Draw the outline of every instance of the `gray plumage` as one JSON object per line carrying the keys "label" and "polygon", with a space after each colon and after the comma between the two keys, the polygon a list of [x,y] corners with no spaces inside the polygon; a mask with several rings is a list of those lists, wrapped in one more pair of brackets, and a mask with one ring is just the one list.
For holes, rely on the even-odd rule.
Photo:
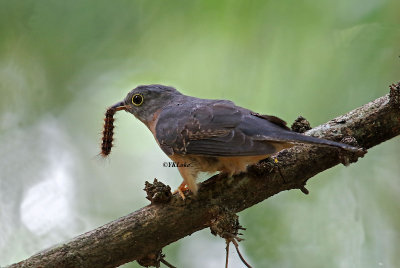
{"label": "gray plumage", "polygon": [[284,121],[274,116],[256,114],[250,110],[237,106],[233,102],[226,100],[218,100],[202,99],[184,95],[179,92],[174,88],[160,85],[139,86],[128,93],[124,101],[120,102],[109,108],[111,112],[124,110],[132,114],[147,126],[164,152],[175,162],[189,163],[190,167],[178,166],[179,171],[183,178],[183,183],[176,189],[184,200],[186,187],[196,195],[198,187],[196,181],[199,172],[207,172],[212,173],[218,171],[225,173],[230,176],[246,171],[247,167],[283,149],[292,147],[295,143],[309,143],[321,146],[330,146],[356,152],[360,149],[341,143],[312,137],[291,131]]}
{"label": "gray plumage", "polygon": [[[341,143],[313,137],[290,131],[285,125],[284,121],[272,116],[262,116],[242,107],[236,106],[233,102],[226,100],[218,100],[202,99],[184,95],[173,88],[160,85],[138,86],[128,94],[124,101],[126,109],[147,124],[152,120],[157,110],[159,112],[155,129],[155,136],[163,151],[168,155],[178,154],[183,155],[228,156],[246,156],[271,154],[277,152],[274,143],[309,143],[336,147],[352,151],[359,150],[357,148]],[[143,105],[139,107],[132,106],[131,99],[134,94],[142,94],[144,99]]]}

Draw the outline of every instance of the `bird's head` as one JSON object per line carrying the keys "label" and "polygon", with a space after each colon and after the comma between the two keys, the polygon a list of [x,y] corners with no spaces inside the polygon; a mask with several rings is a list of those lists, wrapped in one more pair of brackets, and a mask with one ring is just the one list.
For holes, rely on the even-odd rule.
{"label": "bird's head", "polygon": [[182,96],[182,94],[172,87],[154,84],[155,85],[142,85],[137,87],[129,92],[124,100],[112,106],[113,109],[114,107],[117,111],[124,110],[132,114],[137,118],[147,125],[154,119],[154,115],[169,104],[173,102],[177,97]]}

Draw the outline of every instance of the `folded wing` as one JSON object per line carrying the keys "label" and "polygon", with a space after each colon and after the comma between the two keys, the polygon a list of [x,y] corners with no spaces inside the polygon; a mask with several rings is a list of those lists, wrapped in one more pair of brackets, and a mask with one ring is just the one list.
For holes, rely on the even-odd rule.
{"label": "folded wing", "polygon": [[327,140],[312,137],[290,131],[283,120],[273,116],[265,116],[254,113],[249,110],[236,106],[233,102],[221,100],[201,100],[201,104],[195,101],[184,103],[164,109],[159,118],[156,128],[157,139],[162,149],[167,155],[178,154],[187,154],[213,156],[248,156],[273,154],[283,147],[278,144],[286,144],[300,142],[339,147],[345,149],[354,150],[358,149],[348,145]]}

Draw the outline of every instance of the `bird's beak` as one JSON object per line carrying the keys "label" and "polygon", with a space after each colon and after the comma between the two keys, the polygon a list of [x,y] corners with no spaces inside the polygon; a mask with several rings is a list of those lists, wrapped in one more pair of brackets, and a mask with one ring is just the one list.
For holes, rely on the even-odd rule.
{"label": "bird's beak", "polygon": [[114,105],[109,108],[112,108],[116,110],[116,111],[125,110],[126,110],[126,106],[125,106],[123,101],[119,102]]}

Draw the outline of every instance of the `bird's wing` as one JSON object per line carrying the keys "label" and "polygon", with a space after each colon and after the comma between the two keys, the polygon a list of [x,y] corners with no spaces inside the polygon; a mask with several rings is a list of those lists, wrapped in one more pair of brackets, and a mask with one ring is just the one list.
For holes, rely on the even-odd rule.
{"label": "bird's wing", "polygon": [[[263,155],[275,153],[278,149],[274,145],[275,142],[284,142],[278,138],[279,131],[286,131],[284,121],[276,117],[256,114],[246,109],[239,107],[228,101],[211,101],[197,104],[192,103],[185,105],[175,106],[166,108],[161,113],[156,126],[156,136],[159,143],[164,152],[169,155],[176,153],[179,154],[190,154],[212,156],[240,156]],[[268,136],[270,131],[273,136]]]}

